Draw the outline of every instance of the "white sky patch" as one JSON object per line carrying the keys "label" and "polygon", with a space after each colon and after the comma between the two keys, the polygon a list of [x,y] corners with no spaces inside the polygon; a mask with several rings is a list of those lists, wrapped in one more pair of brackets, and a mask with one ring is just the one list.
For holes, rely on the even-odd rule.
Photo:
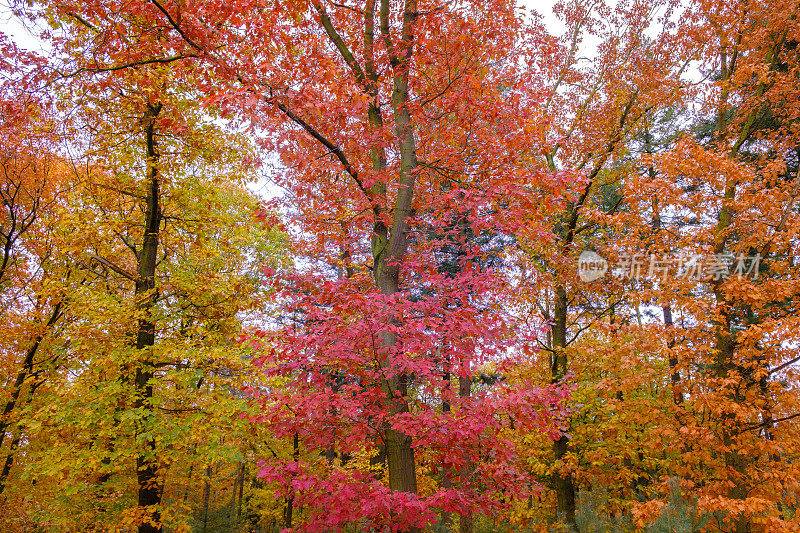
{"label": "white sky patch", "polygon": [[5,4],[0,4],[0,31],[11,39],[19,48],[29,52],[37,53],[43,55],[48,55],[52,50],[49,44],[38,37],[38,33],[44,28],[33,27],[29,21],[22,21],[14,15],[9,6]]}

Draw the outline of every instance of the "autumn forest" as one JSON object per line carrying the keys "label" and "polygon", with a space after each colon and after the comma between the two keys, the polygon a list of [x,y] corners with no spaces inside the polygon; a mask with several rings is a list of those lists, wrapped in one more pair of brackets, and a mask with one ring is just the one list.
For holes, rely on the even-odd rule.
{"label": "autumn forest", "polygon": [[546,532],[739,533],[800,532],[800,3],[796,0],[563,0],[539,5],[508,0],[4,0],[0,53],[0,532],[245,533],[309,532],[440,533]]}

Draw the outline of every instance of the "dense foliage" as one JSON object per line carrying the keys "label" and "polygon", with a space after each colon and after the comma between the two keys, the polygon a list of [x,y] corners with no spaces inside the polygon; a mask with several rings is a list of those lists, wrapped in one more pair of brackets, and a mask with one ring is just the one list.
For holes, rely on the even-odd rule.
{"label": "dense foliage", "polygon": [[800,225],[800,4],[786,0],[564,0],[547,19],[507,1],[371,0],[351,4],[325,0],[28,0],[6,8],[34,34],[39,50],[26,49],[18,36],[0,36],[0,254],[0,531],[460,531],[663,531],[788,532],[800,530],[800,374],[800,279],[797,274]]}

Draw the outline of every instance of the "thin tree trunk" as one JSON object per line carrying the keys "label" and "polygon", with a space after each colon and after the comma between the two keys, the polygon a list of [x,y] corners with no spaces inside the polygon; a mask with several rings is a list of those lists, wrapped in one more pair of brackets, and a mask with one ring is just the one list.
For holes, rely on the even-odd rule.
{"label": "thin tree trunk", "polygon": [[[19,401],[21,393],[26,381],[33,372],[35,356],[45,335],[55,324],[62,315],[62,301],[58,301],[54,307],[48,320],[44,327],[43,331],[36,335],[33,343],[27,351],[21,368],[18,373],[9,399],[6,403],[0,416],[0,447],[2,447],[6,433],[11,425],[11,416]],[[4,492],[8,475],[13,464],[14,458],[20,439],[21,428],[19,428],[14,438],[4,461],[4,465],[0,477],[0,495]]]}
{"label": "thin tree trunk", "polygon": [[[155,343],[155,324],[152,318],[152,310],[158,298],[155,282],[160,225],[161,224],[159,155],[156,148],[155,121],[161,109],[161,104],[147,104],[147,110],[144,117],[147,155],[147,190],[145,200],[145,225],[141,250],[138,255],[137,276],[135,290],[136,308],[139,316],[136,342],[139,358],[134,378],[135,396],[134,407],[137,411],[145,413],[144,420],[138,423],[142,431],[153,416],[152,398],[153,394],[153,347]],[[145,519],[138,529],[139,533],[160,533],[162,529],[158,507],[161,502],[161,491],[158,474],[158,461],[152,458],[156,448],[155,440],[149,437],[140,445],[145,449],[137,455],[138,505],[145,514]]]}
{"label": "thin tree trunk", "polygon": [[[668,361],[670,372],[670,378],[673,394],[673,402],[678,406],[683,405],[684,401],[683,393],[680,389],[681,376],[677,366],[679,362],[674,352],[675,341],[671,333],[674,323],[670,305],[662,305],[664,325],[668,332],[668,338],[667,345],[669,349],[669,357]],[[679,422],[684,427],[685,421],[681,416]]]}
{"label": "thin tree trunk", "polygon": [[8,453],[6,456],[3,467],[2,472],[0,472],[0,494],[4,490],[6,481],[12,467],[15,453],[18,447],[22,430],[20,427],[13,439]]}
{"label": "thin tree trunk", "polygon": [[192,477],[194,472],[194,467],[195,463],[193,459],[190,463],[190,466],[187,477],[187,481],[184,490],[183,499],[184,505],[188,499],[189,489],[191,485],[192,481]]}
{"label": "thin tree trunk", "polygon": [[239,468],[238,465],[235,471],[235,474],[231,491],[231,499],[230,508],[231,508],[229,516],[232,520],[233,516],[234,510],[236,506],[237,492],[239,480]]}
{"label": "thin tree trunk", "polygon": [[[565,211],[566,225],[560,230],[561,244],[561,253],[565,255],[569,253],[575,238],[579,231],[578,224],[580,213],[595,185],[595,180],[618,144],[622,141],[626,125],[631,118],[630,114],[637,99],[638,91],[633,91],[621,112],[616,133],[608,142],[605,149],[596,160],[583,191],[575,202],[569,202]],[[567,333],[568,297],[565,285],[561,284],[556,287],[552,334],[552,344],[553,356],[551,370],[551,382],[555,384],[561,381],[567,373],[567,356],[565,350],[567,343]],[[575,520],[575,487],[572,474],[557,472],[553,476],[553,486],[557,494],[558,513],[571,529],[576,529]],[[570,450],[570,438],[563,433],[553,446],[556,461],[561,461]],[[545,154],[547,165],[553,173],[558,170],[555,161],[557,146],[553,151]],[[569,424],[568,418],[565,422]]]}
{"label": "thin tree trunk", "polygon": [[[567,323],[568,300],[565,286],[557,286],[556,293],[552,331],[553,363],[551,369],[551,383],[559,383],[567,373],[567,357],[565,351],[567,343],[566,333]],[[575,511],[575,490],[572,475],[568,472],[564,473],[556,471],[553,475],[553,485],[557,498],[557,508],[559,516],[563,518],[568,527],[576,530]],[[553,445],[554,454],[556,462],[562,462],[570,449],[570,439],[565,431]]]}
{"label": "thin tree trunk", "polygon": [[238,496],[237,511],[236,516],[237,524],[241,519],[242,506],[243,494],[243,489],[245,477],[245,473],[246,463],[243,461],[240,466],[238,476],[239,480],[238,487]]}
{"label": "thin tree trunk", "polygon": [[[290,491],[290,495],[286,498],[286,506],[284,510],[284,525],[287,529],[292,527],[293,519],[294,494]],[[299,434],[294,432],[293,443],[293,458],[295,462],[299,462]]]}
{"label": "thin tree trunk", "polygon": [[[459,522],[459,533],[473,533],[474,527],[474,521],[471,511],[466,511],[460,515]],[[459,397],[463,400],[470,397],[472,380],[470,376],[459,375]],[[462,485],[471,477],[473,470],[472,465],[466,464],[461,468],[460,476]]]}
{"label": "thin tree trunk", "polygon": [[[436,358],[442,362],[443,372],[442,405],[442,413],[448,413],[451,411],[450,397],[451,381],[450,360],[444,349],[444,340],[437,348]],[[441,484],[442,488],[447,489],[452,488],[452,483],[450,477],[450,467],[442,466],[442,480]],[[451,513],[441,510],[439,521],[441,525],[446,527],[450,530],[452,518]]]}
{"label": "thin tree trunk", "polygon": [[210,498],[210,480],[213,473],[212,466],[209,464],[206,468],[206,475],[204,480],[203,501],[203,523],[202,532],[207,533],[208,517],[209,506]]}
{"label": "thin tree trunk", "polygon": [[[671,308],[669,304],[664,304],[662,308],[664,326],[667,332],[668,339],[667,344],[669,351],[669,357],[668,361],[670,373],[670,379],[673,395],[673,402],[678,406],[682,405],[684,401],[683,394],[680,390],[680,373],[677,367],[678,363],[677,357],[674,351],[675,341],[672,335],[673,319]],[[658,234],[661,229],[662,225],[659,208],[659,197],[654,194],[651,200],[653,213],[652,223],[653,233]],[[655,154],[652,137],[648,126],[644,131],[645,145],[645,152],[651,156]],[[651,164],[648,168],[648,175],[651,181],[655,181],[657,175],[654,167]],[[678,422],[682,427],[685,426],[685,419],[680,415]]]}

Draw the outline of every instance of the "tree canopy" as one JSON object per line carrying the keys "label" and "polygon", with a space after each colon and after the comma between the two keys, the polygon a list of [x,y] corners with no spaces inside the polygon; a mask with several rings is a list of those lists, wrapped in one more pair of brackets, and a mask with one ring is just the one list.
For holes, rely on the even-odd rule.
{"label": "tree canopy", "polygon": [[786,0],[561,0],[547,17],[510,1],[368,0],[358,3],[323,0],[27,0],[5,9],[36,38],[40,51],[0,34],[0,310],[0,531],[272,532],[717,531],[736,533],[800,530],[800,374],[798,239],[800,232],[800,4]]}

